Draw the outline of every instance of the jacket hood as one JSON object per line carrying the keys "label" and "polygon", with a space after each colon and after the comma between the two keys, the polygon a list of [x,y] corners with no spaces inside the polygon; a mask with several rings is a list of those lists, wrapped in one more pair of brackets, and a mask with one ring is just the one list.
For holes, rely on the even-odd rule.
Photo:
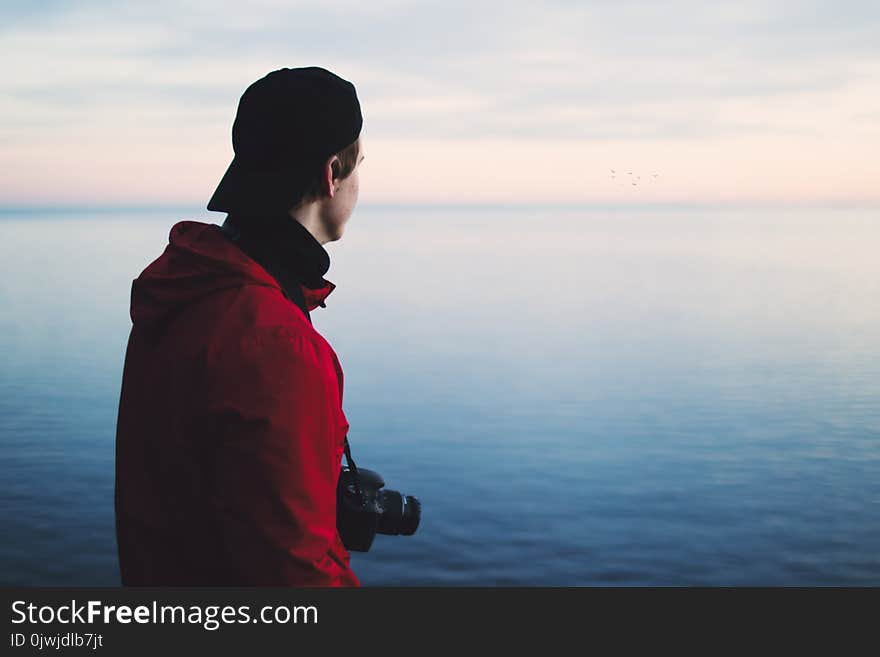
{"label": "jacket hood", "polygon": [[[281,289],[279,283],[261,266],[225,237],[217,225],[193,221],[182,221],[171,227],[169,242],[164,252],[133,281],[131,296],[131,318],[133,323],[144,328],[161,324],[167,317],[217,291],[247,285],[261,285]],[[324,300],[336,286],[332,282],[324,280],[325,286],[317,289],[301,286],[309,311],[324,304]]]}

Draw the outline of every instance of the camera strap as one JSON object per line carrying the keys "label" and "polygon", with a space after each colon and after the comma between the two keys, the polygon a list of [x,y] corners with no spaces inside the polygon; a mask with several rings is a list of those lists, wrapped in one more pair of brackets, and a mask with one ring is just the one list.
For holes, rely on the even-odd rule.
{"label": "camera strap", "polygon": [[363,495],[360,488],[358,470],[352,457],[349,442],[347,436],[344,439],[344,452],[347,463],[350,470],[354,475],[355,491],[362,504],[364,501]]}
{"label": "camera strap", "polygon": [[347,436],[344,439],[344,451],[347,463],[350,469],[353,473],[357,474],[357,468],[355,464],[351,455],[350,445]]}

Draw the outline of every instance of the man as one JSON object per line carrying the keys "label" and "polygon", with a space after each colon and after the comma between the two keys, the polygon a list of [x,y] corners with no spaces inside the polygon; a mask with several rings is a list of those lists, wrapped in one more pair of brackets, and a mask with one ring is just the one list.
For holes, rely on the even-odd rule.
{"label": "man", "polygon": [[323,244],[339,239],[357,201],[362,119],[355,86],[321,67],[276,70],[251,85],[241,97],[232,133],[235,156],[207,208],[229,213],[222,227],[188,220],[173,225],[165,252],[133,282],[131,313],[133,324],[126,355],[117,428],[116,497],[117,536],[122,582],[126,585],[186,585],[359,586],[336,527],[336,489],[348,424],[342,408],[343,374],[335,352],[311,325],[310,311],[324,304],[335,285],[323,277],[330,265]]}

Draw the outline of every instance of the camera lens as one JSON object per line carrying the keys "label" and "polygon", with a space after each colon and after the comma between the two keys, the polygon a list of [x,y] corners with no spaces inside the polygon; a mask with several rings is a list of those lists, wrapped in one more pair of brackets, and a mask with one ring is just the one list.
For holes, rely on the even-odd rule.
{"label": "camera lens", "polygon": [[387,535],[404,535],[408,536],[414,534],[419,525],[421,508],[419,500],[412,496],[405,496],[395,490],[380,490],[381,501],[380,501],[383,511],[377,531]]}

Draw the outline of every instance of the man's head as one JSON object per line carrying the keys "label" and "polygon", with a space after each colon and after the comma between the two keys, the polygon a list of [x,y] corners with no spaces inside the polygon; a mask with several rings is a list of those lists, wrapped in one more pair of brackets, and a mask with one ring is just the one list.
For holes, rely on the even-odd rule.
{"label": "man's head", "polygon": [[232,132],[235,156],[208,205],[208,210],[223,211],[241,216],[289,213],[302,221],[300,214],[307,211],[311,230],[319,217],[329,224],[325,235],[332,240],[333,225],[338,224],[338,234],[357,200],[357,166],[363,154],[360,136],[363,120],[355,88],[351,83],[320,67],[276,70],[250,85],[241,97]]}

